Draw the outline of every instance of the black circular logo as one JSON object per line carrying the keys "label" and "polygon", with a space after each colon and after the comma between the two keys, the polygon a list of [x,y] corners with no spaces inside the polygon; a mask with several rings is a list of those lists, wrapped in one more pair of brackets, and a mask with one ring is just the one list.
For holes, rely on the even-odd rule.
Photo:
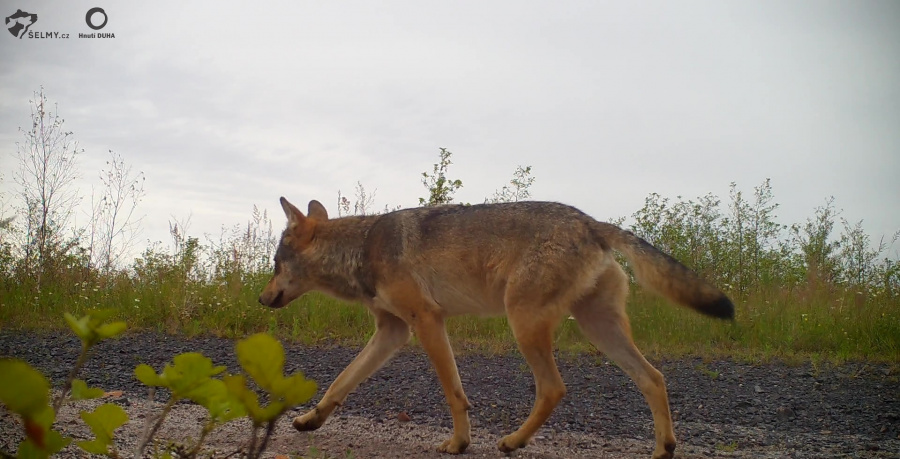
{"label": "black circular logo", "polygon": [[[99,7],[94,7],[87,11],[85,19],[87,24],[90,28],[94,30],[98,30],[102,29],[106,25],[108,21],[108,17],[103,9]],[[102,24],[96,25],[92,22],[92,18],[95,13],[103,14],[103,19]]]}

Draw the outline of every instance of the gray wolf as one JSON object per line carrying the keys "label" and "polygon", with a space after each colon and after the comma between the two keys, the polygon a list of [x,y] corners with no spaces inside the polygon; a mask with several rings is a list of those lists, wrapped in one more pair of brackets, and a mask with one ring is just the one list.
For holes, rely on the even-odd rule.
{"label": "gray wolf", "polygon": [[633,379],[651,408],[655,429],[654,458],[673,458],[676,443],[663,376],[643,357],[633,342],[625,306],[629,279],[610,251],[615,250],[626,256],[639,283],[676,303],[717,318],[733,318],[735,308],[728,297],[683,265],[635,235],[616,226],[597,221],[573,207],[547,201],[427,207],[401,210],[381,215],[330,219],[319,201],[310,201],[306,215],[282,197],[280,201],[288,221],[275,254],[274,275],[259,296],[261,305],[280,308],[312,289],[364,304],[375,318],[376,330],[367,345],[331,385],[315,408],[293,420],[294,427],[302,432],[319,428],[352,391],[384,364],[415,333],[435,369],[449,405],[454,427],[453,435],[437,448],[445,453],[462,453],[470,443],[469,403],[462,386],[444,324],[446,317],[461,314],[506,315],[520,350],[535,378],[536,401],[530,414],[519,429],[498,441],[500,451],[511,452],[526,445],[567,391],[552,355],[554,330],[564,317],[573,316],[585,336]]}

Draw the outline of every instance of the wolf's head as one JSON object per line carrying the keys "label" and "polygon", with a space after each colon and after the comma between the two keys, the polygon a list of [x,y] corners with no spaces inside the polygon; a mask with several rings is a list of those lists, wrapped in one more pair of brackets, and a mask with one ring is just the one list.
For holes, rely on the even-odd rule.
{"label": "wolf's head", "polygon": [[280,201],[288,221],[287,226],[283,233],[276,252],[274,261],[275,265],[273,276],[259,296],[259,302],[263,305],[273,308],[281,308],[314,287],[310,283],[309,272],[313,261],[309,253],[312,245],[317,224],[328,219],[327,212],[322,204],[314,200],[309,203],[307,215],[303,215],[301,211],[281,196]]}

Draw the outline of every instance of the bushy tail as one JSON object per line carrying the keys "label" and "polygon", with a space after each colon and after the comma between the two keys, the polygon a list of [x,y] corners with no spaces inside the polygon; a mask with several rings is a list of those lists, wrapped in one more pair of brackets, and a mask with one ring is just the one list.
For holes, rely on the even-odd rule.
{"label": "bushy tail", "polygon": [[734,306],[731,300],[720,290],[699,277],[696,273],[631,232],[610,224],[600,223],[598,229],[603,239],[614,249],[623,254],[630,263],[638,283],[677,303],[707,315],[724,319],[734,319]]}

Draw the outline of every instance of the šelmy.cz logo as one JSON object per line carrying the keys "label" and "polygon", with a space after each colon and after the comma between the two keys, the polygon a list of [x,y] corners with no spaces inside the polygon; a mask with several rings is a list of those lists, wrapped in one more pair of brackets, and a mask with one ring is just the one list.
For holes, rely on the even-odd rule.
{"label": "\u0161elmy.cz logo", "polygon": [[32,25],[38,20],[38,16],[35,14],[30,14],[19,9],[13,14],[5,19],[8,30],[13,36],[21,39]]}
{"label": "\u0161elmy.cz logo", "polygon": [[[30,30],[31,26],[35,24],[38,19],[38,15],[29,13],[19,9],[14,13],[6,18],[6,26],[11,35],[20,39],[26,37],[30,39],[70,39],[70,34],[57,31],[34,31]],[[84,20],[87,26],[94,31],[98,31],[106,27],[109,21],[109,17],[103,8],[95,7],[88,10],[84,16]],[[98,39],[115,38],[115,34],[111,32],[93,32],[91,33],[78,33],[78,38]]]}

